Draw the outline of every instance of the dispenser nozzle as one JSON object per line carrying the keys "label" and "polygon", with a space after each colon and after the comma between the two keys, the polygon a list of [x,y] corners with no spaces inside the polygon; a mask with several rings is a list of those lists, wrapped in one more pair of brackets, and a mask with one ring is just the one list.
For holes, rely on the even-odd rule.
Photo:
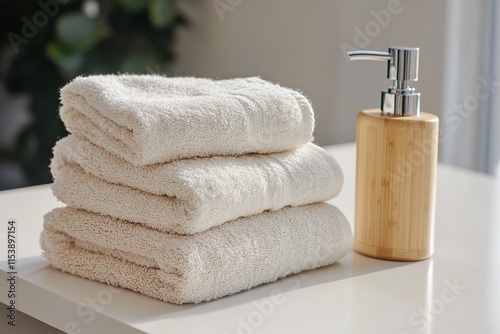
{"label": "dispenser nozzle", "polygon": [[348,55],[350,60],[376,60],[374,61],[380,60],[378,61],[391,60],[392,58],[389,52],[372,51],[369,51],[359,50],[357,51],[351,51],[347,52]]}

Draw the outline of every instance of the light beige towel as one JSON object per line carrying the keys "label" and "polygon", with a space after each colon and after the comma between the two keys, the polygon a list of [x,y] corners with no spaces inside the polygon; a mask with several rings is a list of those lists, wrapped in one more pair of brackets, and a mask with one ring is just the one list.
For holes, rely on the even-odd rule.
{"label": "light beige towel", "polygon": [[136,165],[142,165],[200,156],[225,155],[237,155],[247,153],[264,153],[277,152],[302,146],[311,140],[314,127],[314,117],[312,108],[307,99],[298,92],[272,84],[257,77],[221,80],[179,77],[171,78],[155,75],[98,75],[96,76],[78,77],[62,88],[60,115],[69,132],[78,134]]}
{"label": "light beige towel", "polygon": [[164,231],[188,234],[204,231],[209,228],[240,217],[260,213],[266,210],[277,210],[289,205],[296,206],[327,200],[339,194],[343,184],[343,174],[337,162],[323,149],[311,143],[293,151],[266,155],[252,154],[235,157],[228,156],[180,160],[170,163],[137,167],[83,139],[71,135],[56,143],[51,168],[54,177],[53,192],[58,199],[71,206],[143,224]]}
{"label": "light beige towel", "polygon": [[207,301],[254,287],[294,273],[332,264],[343,257],[351,248],[352,234],[345,216],[334,206],[324,203],[317,203],[311,205],[282,209],[232,221],[199,234],[185,236],[164,233],[136,224],[71,208],[58,208],[46,214],[41,243],[46,257],[51,265],[66,272],[86,278],[130,289],[152,297],[177,304]]}

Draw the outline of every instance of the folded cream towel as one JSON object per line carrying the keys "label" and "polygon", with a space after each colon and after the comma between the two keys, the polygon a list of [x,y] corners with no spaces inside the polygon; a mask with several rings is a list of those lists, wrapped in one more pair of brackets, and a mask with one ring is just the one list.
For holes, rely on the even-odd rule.
{"label": "folded cream towel", "polygon": [[195,233],[240,217],[260,213],[266,210],[277,210],[289,205],[296,206],[327,200],[339,194],[343,184],[343,174],[336,160],[323,149],[311,143],[292,151],[265,155],[251,154],[236,157],[228,156],[180,160],[169,163],[144,166],[135,166],[99,147],[73,134],[56,143],[51,168],[54,179],[52,190],[58,199],[71,206],[143,224],[165,231],[187,234]]}
{"label": "folded cream towel", "polygon": [[334,206],[323,202],[299,207],[291,207],[235,220],[201,233],[188,236],[165,233],[136,224],[68,207],[56,209],[46,214],[41,243],[46,257],[51,265],[64,271],[86,278],[134,290],[151,297],[178,304],[206,301],[228,295],[302,271],[332,264],[344,256],[351,247],[352,235],[349,224],[343,214]]}
{"label": "folded cream towel", "polygon": [[264,153],[277,152],[298,147],[312,140],[314,124],[314,115],[308,100],[298,92],[272,84],[257,77],[221,80],[179,77],[171,78],[154,75],[99,75],[95,76],[78,77],[62,88],[60,115],[69,131],[83,136],[94,143],[118,155],[134,165],[142,165],[200,156],[225,155],[237,155],[247,153]]}

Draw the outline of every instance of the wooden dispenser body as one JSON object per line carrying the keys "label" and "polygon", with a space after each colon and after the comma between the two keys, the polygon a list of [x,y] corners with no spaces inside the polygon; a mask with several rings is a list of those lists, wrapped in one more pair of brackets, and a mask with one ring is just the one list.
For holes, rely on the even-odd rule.
{"label": "wooden dispenser body", "polygon": [[438,143],[438,117],[427,113],[421,113],[417,116],[408,116],[398,117],[384,114],[378,109],[362,110],[357,117],[357,146],[355,232],[354,248],[358,252],[371,257],[393,260],[410,261],[422,260],[431,256],[433,252],[435,207],[435,195]]}

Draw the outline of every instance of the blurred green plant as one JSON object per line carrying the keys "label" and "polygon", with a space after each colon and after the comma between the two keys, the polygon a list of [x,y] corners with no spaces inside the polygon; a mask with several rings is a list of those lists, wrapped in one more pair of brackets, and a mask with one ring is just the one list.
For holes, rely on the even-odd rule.
{"label": "blurred green plant", "polygon": [[0,48],[7,57],[2,62],[8,61],[5,83],[11,92],[27,93],[30,99],[30,110],[32,114],[32,122],[19,133],[17,140],[15,150],[8,155],[19,161],[31,185],[52,182],[48,167],[52,153],[51,150],[57,139],[65,136],[66,132],[58,116],[59,90],[65,83],[80,74],[122,73],[146,73],[164,66],[174,59],[173,44],[176,29],[187,22],[177,8],[175,0],[22,0],[4,0],[0,5],[0,32],[2,36]]}

